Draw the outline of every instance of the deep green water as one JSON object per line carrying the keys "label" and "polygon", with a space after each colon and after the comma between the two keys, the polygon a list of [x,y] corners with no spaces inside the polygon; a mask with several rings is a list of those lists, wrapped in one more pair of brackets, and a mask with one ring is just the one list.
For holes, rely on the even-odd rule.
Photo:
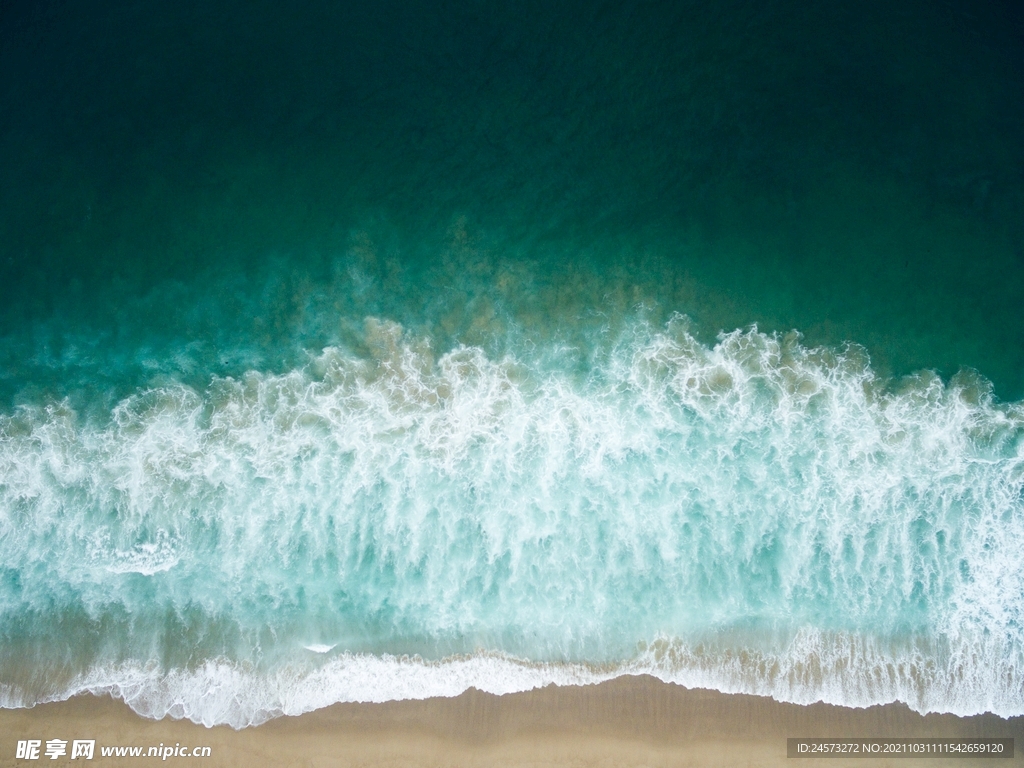
{"label": "deep green water", "polygon": [[[239,725],[348,698],[421,696],[491,683],[501,690],[635,669],[694,685],[860,705],[901,698],[919,710],[1023,712],[1024,452],[1024,15],[1010,3],[414,3],[100,3],[0,3],[0,694],[10,706],[87,689],[115,691],[140,711]],[[460,659],[434,668],[385,654]],[[224,680],[224,702],[208,692],[209,680]]]}
{"label": "deep green water", "polygon": [[[557,280],[566,261],[585,271],[618,267],[654,299],[695,319],[706,337],[755,322],[764,330],[801,330],[811,344],[855,341],[866,346],[879,370],[902,374],[929,367],[949,377],[964,365],[979,370],[1006,400],[1024,395],[1024,147],[1024,59],[1020,15],[998,5],[833,3],[810,7],[770,3],[559,4],[383,3],[361,10],[345,3],[161,5],[142,3],[4,5],[0,226],[4,330],[20,342],[34,322],[107,331],[118,322],[157,333],[209,277],[316,284],[365,229],[407,270],[440,260],[448,232],[459,220],[495,263],[537,262]],[[184,292],[146,313],[135,302],[168,286]],[[287,314],[279,299],[266,313]]]}

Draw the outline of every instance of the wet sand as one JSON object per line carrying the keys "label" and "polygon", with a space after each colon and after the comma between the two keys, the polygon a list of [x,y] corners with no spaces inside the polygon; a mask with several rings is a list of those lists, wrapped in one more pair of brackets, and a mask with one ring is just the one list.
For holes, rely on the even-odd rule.
{"label": "wet sand", "polygon": [[[282,717],[260,726],[237,731],[225,726],[208,728],[187,721],[143,719],[120,702],[106,697],[83,696],[26,710],[0,710],[0,766],[71,763],[67,756],[46,763],[14,759],[18,739],[53,739],[96,739],[95,765],[153,763],[157,758],[102,758],[100,746],[202,745],[211,747],[210,758],[167,757],[167,763],[212,766],[589,766],[850,766],[1020,765],[1024,734],[1024,717],[1007,720],[991,715],[961,718],[950,715],[919,715],[900,704],[853,710],[824,704],[806,706],[783,704],[765,698],[686,689],[647,677],[627,677],[592,686],[549,688],[499,697],[471,690],[456,698],[369,704],[341,704],[297,717]],[[787,759],[787,737],[948,737],[952,736],[1015,737],[1015,756],[1013,760],[917,759]]]}

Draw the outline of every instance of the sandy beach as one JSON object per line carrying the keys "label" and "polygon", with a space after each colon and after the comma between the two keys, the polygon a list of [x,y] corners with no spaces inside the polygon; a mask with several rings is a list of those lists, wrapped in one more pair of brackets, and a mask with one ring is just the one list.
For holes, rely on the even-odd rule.
{"label": "sandy beach", "polygon": [[990,761],[951,759],[826,759],[793,760],[787,757],[787,737],[1011,737],[1019,747],[1013,760],[997,760],[995,765],[1019,764],[1024,717],[1007,720],[990,715],[962,718],[949,715],[920,716],[901,704],[854,710],[822,704],[807,706],[784,704],[765,698],[686,689],[647,677],[627,677],[592,686],[554,687],[500,697],[471,690],[455,698],[373,704],[340,704],[298,717],[282,717],[257,727],[238,731],[225,727],[208,728],[185,721],[150,721],[136,715],[123,704],[105,697],[84,696],[27,710],[0,710],[0,767],[33,764],[15,757],[18,739],[54,739],[96,739],[95,765],[153,762],[155,758],[100,757],[101,746],[209,745],[209,758],[168,757],[169,763],[200,763],[206,766],[735,766],[815,765],[852,766],[985,764]]}

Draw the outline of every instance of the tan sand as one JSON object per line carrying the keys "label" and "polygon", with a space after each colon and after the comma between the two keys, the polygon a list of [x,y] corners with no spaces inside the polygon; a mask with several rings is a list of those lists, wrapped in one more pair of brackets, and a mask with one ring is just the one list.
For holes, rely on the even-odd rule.
{"label": "tan sand", "polygon": [[[992,715],[963,718],[947,715],[919,716],[900,704],[853,710],[822,704],[803,707],[757,697],[686,689],[647,677],[626,677],[594,686],[550,688],[500,697],[471,690],[456,698],[371,704],[341,704],[298,717],[286,717],[238,732],[224,726],[210,729],[185,721],[140,719],[119,701],[89,696],[26,710],[0,710],[0,766],[157,764],[158,758],[101,758],[100,745],[205,745],[213,749],[206,759],[169,757],[165,764],[215,766],[604,766],[819,766],[839,767],[990,765],[994,768],[1024,763],[1024,718],[1002,719]],[[983,736],[1015,738],[1015,759],[787,759],[787,737],[918,737]],[[96,756],[92,762],[42,759],[38,761],[15,760],[17,739],[96,739]]]}

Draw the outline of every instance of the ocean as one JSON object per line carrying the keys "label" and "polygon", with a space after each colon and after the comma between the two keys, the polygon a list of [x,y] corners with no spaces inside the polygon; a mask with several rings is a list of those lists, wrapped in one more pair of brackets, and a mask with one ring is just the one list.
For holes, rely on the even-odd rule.
{"label": "ocean", "polygon": [[1011,3],[568,2],[181,3],[53,1],[0,4],[0,707],[22,707],[88,692],[117,696],[142,715],[244,727],[340,702],[454,696],[471,687],[496,693],[646,674],[688,686],[861,707],[901,700],[918,712],[1024,715],[1024,14]]}

